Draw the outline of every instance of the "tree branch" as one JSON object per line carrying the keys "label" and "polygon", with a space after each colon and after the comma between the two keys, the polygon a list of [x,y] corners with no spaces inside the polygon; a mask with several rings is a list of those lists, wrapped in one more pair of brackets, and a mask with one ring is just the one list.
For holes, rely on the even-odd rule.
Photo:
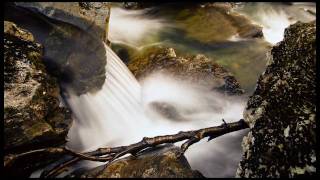
{"label": "tree branch", "polygon": [[9,166],[16,158],[20,158],[24,156],[40,152],[59,153],[67,154],[73,156],[68,158],[51,168],[47,169],[42,172],[41,177],[53,177],[64,171],[64,169],[80,160],[89,160],[94,161],[107,162],[106,166],[115,160],[127,154],[135,155],[140,152],[147,148],[151,148],[161,144],[168,143],[175,143],[181,141],[188,140],[181,145],[181,149],[184,153],[188,148],[189,146],[199,141],[204,138],[209,137],[208,141],[209,141],[219,136],[232,132],[248,128],[249,127],[242,118],[239,121],[231,123],[226,123],[223,119],[223,124],[219,126],[206,128],[201,129],[192,131],[181,131],[177,134],[171,135],[158,136],[150,138],[149,137],[145,137],[139,142],[126,146],[122,146],[110,148],[100,148],[95,151],[83,153],[75,152],[69,149],[65,148],[54,148],[40,149],[17,155],[13,155],[4,162],[5,166]]}

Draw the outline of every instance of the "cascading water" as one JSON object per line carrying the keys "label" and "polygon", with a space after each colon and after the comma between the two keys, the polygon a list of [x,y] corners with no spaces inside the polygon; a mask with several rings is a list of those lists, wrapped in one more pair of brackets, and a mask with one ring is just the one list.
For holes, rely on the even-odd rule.
{"label": "cascading water", "polygon": [[[184,131],[219,125],[222,123],[221,118],[229,122],[236,121],[242,118],[242,113],[246,101],[241,97],[230,97],[213,91],[204,86],[198,86],[174,78],[166,74],[157,73],[149,75],[140,83],[121,60],[109,47],[105,45],[106,55],[106,79],[102,89],[95,93],[87,93],[79,96],[66,88],[68,96],[64,99],[72,110],[74,118],[73,124],[69,132],[67,147],[77,151],[90,151],[102,147],[126,145],[140,141],[143,137],[177,133],[179,131]],[[241,156],[240,139],[248,130],[244,130],[225,135],[209,142],[202,141],[190,147],[185,154],[193,169],[200,170],[206,177],[233,177]],[[109,39],[113,42],[128,44],[139,50],[148,45],[152,46],[163,41],[160,37],[155,37],[158,32],[162,31],[166,27],[177,28],[159,18],[155,19],[142,18],[145,10],[127,11],[116,7],[111,14]],[[239,12],[249,15],[250,19],[263,26],[263,32],[265,40],[272,44],[279,42],[283,37],[283,32],[286,27],[299,20],[304,21],[310,21],[315,19],[315,9],[303,9],[310,6],[302,3],[276,9],[272,6],[267,9],[264,4],[262,9],[253,7],[256,11],[252,12],[240,9]],[[227,40],[235,42],[242,41],[247,42],[249,40],[238,38],[236,34]],[[102,163],[91,163],[90,165],[96,166]],[[38,170],[32,177],[40,175]],[[303,8],[302,13],[295,8]],[[259,13],[258,18],[252,18]]]}
{"label": "cascading water", "polygon": [[[110,16],[110,22],[109,26],[111,27],[109,33],[109,38],[111,42],[118,43],[125,43],[136,47],[141,46],[147,42],[146,37],[151,37],[153,36],[165,27],[171,26],[169,24],[165,23],[165,21],[161,19],[154,19],[142,18],[142,16],[147,10],[142,10],[128,11],[118,7],[113,7]],[[143,36],[145,39],[142,41]]]}
{"label": "cascading water", "polygon": [[256,23],[263,27],[263,34],[266,41],[274,45],[282,40],[284,35],[284,31],[289,25],[294,23],[298,21],[307,22],[311,22],[309,21],[315,20],[315,15],[312,13],[316,13],[315,4],[311,2],[299,3],[292,3],[292,5],[288,5],[277,3],[264,3],[258,2],[260,3],[243,3],[237,6],[234,10],[247,16]]}
{"label": "cascading water", "polygon": [[[107,59],[106,74],[106,81],[101,90],[94,94],[89,93],[78,96],[72,94],[72,92],[68,92],[70,96],[66,99],[73,112],[75,120],[68,134],[69,141],[67,145],[70,148],[79,151],[87,151],[96,149],[100,147],[124,145],[136,142],[147,136],[151,137],[158,135],[172,134],[182,130],[189,130],[218,125],[222,123],[221,119],[225,118],[227,122],[239,120],[242,116],[242,112],[244,104],[241,99],[233,98],[232,99],[211,91],[204,87],[193,86],[162,74],[155,74],[145,79],[142,83],[142,88],[132,74],[114,52],[110,48],[106,46]],[[186,155],[190,160],[191,166],[196,169],[203,170],[205,175],[219,177],[224,175],[211,169],[206,169],[209,162],[216,162],[226,168],[223,173],[230,174],[234,173],[237,162],[241,157],[240,148],[238,153],[234,153],[232,148],[226,146],[234,145],[231,134],[228,141],[201,143],[195,148],[190,148]],[[150,105],[155,102],[164,102],[173,106],[182,119],[178,120],[170,119],[155,112]],[[223,148],[225,152],[225,158],[220,159]],[[198,162],[200,158],[204,162]],[[199,156],[199,152],[204,153]],[[236,144],[240,145],[240,141]],[[208,166],[211,168],[215,166]]]}
{"label": "cascading water", "polygon": [[[239,97],[228,97],[209,90],[205,87],[194,86],[188,83],[163,74],[153,74],[144,78],[140,85],[139,83],[121,60],[110,48],[106,46],[107,59],[106,74],[106,80],[103,88],[94,94],[88,93],[77,97],[72,92],[68,92],[69,96],[66,100],[72,109],[75,120],[68,135],[69,139],[68,147],[80,151],[89,151],[100,147],[125,145],[139,141],[144,137],[176,133],[182,131],[220,125],[223,117],[228,123],[242,118],[245,101]],[[241,156],[240,139],[247,130],[227,134],[210,142],[202,141],[190,147],[185,154],[193,169],[199,169],[206,177],[233,177]],[[125,43],[135,46],[144,45],[140,41],[147,33],[157,31],[165,26],[161,19],[154,19],[142,18],[143,11],[134,11],[128,12],[117,8],[111,13],[110,28],[110,41]],[[159,106],[165,105],[172,116],[167,116],[158,111]],[[274,33],[273,28],[277,27],[277,23],[270,25],[270,34],[275,33],[279,34],[278,29]],[[130,33],[123,32],[129,27],[128,23],[135,28],[130,29]],[[268,28],[264,28],[264,33],[268,41]],[[270,39],[271,43],[278,41],[279,36],[274,39]],[[137,18],[132,18],[132,13]],[[278,13],[273,13],[278,17]]]}
{"label": "cascading water", "polygon": [[81,151],[86,151],[96,149],[96,148],[108,145],[117,145],[129,142],[125,135],[126,134],[133,134],[137,127],[131,126],[132,123],[137,124],[141,128],[149,122],[143,115],[140,103],[141,99],[140,92],[141,87],[135,78],[132,74],[112,50],[106,46],[107,59],[106,72],[106,78],[105,83],[100,91],[94,94],[89,93],[78,96],[69,91],[70,96],[67,101],[72,110],[76,120],[70,130],[68,136],[70,140],[67,147]]}

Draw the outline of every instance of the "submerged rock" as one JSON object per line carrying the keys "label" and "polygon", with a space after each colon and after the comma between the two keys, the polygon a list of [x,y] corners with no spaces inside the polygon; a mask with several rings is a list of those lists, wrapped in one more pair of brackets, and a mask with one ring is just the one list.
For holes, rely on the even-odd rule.
{"label": "submerged rock", "polygon": [[188,35],[203,42],[209,43],[216,42],[220,42],[229,39],[233,36],[240,38],[262,38],[263,36],[262,27],[254,24],[246,17],[231,10],[235,4],[226,2],[215,2],[213,3],[205,3],[194,8],[186,9],[184,13],[187,14],[187,12],[193,12],[188,16],[193,16],[187,18],[182,14],[178,21],[183,27],[184,25]]}
{"label": "submerged rock", "polygon": [[160,146],[151,150],[146,150],[140,154],[135,157],[130,155],[129,157],[120,159],[112,163],[106,168],[102,166],[95,168],[84,173],[77,173],[68,177],[76,177],[105,178],[200,178],[204,176],[201,173],[195,170],[192,170],[187,160],[183,154],[180,148],[173,145],[163,145],[165,146]]}
{"label": "submerged rock", "polygon": [[[6,155],[25,152],[34,149],[64,144],[66,136],[71,125],[71,115],[69,110],[64,107],[60,107],[60,99],[59,101],[60,91],[56,79],[48,74],[43,63],[43,51],[42,46],[34,41],[31,33],[19,27],[13,23],[5,21],[4,24],[4,150]],[[40,155],[36,157],[28,157],[31,159],[18,162],[5,171],[11,176],[27,175],[41,165],[53,160],[53,156],[50,156],[45,159],[39,159]]]}
{"label": "submerged rock", "polygon": [[316,86],[316,22],[306,23],[299,22],[285,29],[284,40],[273,47],[266,71],[260,77],[255,91],[248,101],[244,115],[245,121],[249,124],[251,129],[249,133],[243,140],[243,157],[239,165],[237,172],[237,177],[291,177],[310,176],[316,174]]}
{"label": "submerged rock", "polygon": [[138,79],[143,79],[147,75],[156,72],[161,72],[172,75],[180,79],[188,81],[211,88],[210,89],[228,93],[230,95],[236,95],[241,94],[244,92],[240,85],[231,73],[216,63],[212,60],[201,54],[194,56],[183,57],[181,56],[177,56],[175,51],[173,48],[155,47],[151,47],[150,49],[146,50],[141,54],[137,56],[128,63],[129,68]]}

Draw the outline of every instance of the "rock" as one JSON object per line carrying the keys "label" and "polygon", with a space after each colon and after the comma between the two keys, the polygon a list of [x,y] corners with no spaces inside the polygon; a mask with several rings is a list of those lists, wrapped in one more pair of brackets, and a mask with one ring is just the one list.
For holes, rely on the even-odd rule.
{"label": "rock", "polygon": [[155,47],[151,48],[143,51],[143,53],[133,57],[137,57],[133,59],[127,64],[129,68],[138,79],[142,79],[148,74],[156,72],[162,72],[170,74],[178,78],[192,82],[221,92],[225,92],[231,95],[241,94],[244,92],[232,74],[212,60],[201,54],[194,56],[183,57],[181,56],[177,56],[173,48]]}
{"label": "rock", "polygon": [[[86,177],[93,178],[91,177],[98,178],[200,178],[204,176],[201,173],[195,170],[192,170],[188,162],[183,154],[182,155],[181,149],[173,145],[166,145],[150,150],[146,150],[140,154],[136,157],[132,156],[120,159],[112,163],[106,168],[102,166],[95,168],[85,173],[77,173],[77,176],[82,178]],[[69,176],[74,178],[74,175]]]}
{"label": "rock", "polygon": [[101,88],[105,81],[106,52],[104,46],[101,42],[93,38],[85,32],[77,30],[75,27],[65,24],[52,30],[45,40],[43,44],[46,50],[45,57],[45,61],[48,68],[53,75],[59,78],[60,81],[64,88],[71,89],[75,93],[79,95],[89,92],[95,92]]}
{"label": "rock", "polygon": [[185,8],[179,12],[175,18],[179,27],[185,31],[185,36],[191,40],[201,42],[201,43],[212,44],[227,42],[233,37],[248,39],[257,38],[262,38],[263,36],[262,27],[258,25],[253,24],[248,18],[232,10],[234,6],[232,3],[228,3],[224,2],[222,3],[217,2],[213,3],[203,3],[196,5],[191,5]]}
{"label": "rock", "polygon": [[244,119],[250,126],[250,132],[243,140],[243,156],[238,168],[237,173],[237,177],[289,177],[312,176],[316,176],[316,83],[316,22],[306,23],[299,22],[285,29],[284,40],[272,48],[270,57],[266,71],[259,78],[255,92],[249,99],[244,115]]}
{"label": "rock", "polygon": [[16,26],[17,25],[13,23],[8,21],[4,21],[4,31],[5,33],[10,35],[13,36],[19,37],[21,39],[25,41],[34,41],[34,39],[33,35],[29,32],[25,30],[21,29]]}
{"label": "rock", "polygon": [[[43,63],[43,50],[41,45],[33,41],[32,34],[25,30],[20,28],[12,22],[4,22],[4,114],[4,151],[6,155],[25,152],[34,149],[64,144],[66,136],[71,125],[71,116],[70,112],[67,108],[59,106],[60,102],[59,97],[60,91],[56,79],[48,74]],[[17,163],[17,168],[14,164],[11,169],[6,170],[9,175],[26,175],[37,168],[38,166],[54,159],[52,156],[47,159],[38,159],[41,155],[34,159],[23,162]]]}
{"label": "rock", "polygon": [[71,2],[67,3],[63,2],[14,2],[18,6],[23,7],[33,11],[36,11],[46,16],[56,20],[68,23],[80,28],[85,31],[93,35],[98,37],[102,40],[106,42],[107,35],[108,25],[110,10],[110,4],[107,2]]}
{"label": "rock", "polygon": [[151,108],[156,112],[163,117],[168,119],[181,121],[186,120],[179,112],[175,106],[169,103],[163,102],[157,102],[157,101],[149,104],[150,108]]}
{"label": "rock", "polygon": [[245,16],[234,11],[233,8],[237,6],[232,2],[187,2],[183,3],[175,2],[164,2],[160,3],[154,2],[124,2],[123,7],[127,9],[136,9],[134,10],[144,9],[149,16],[154,17],[160,17],[168,19],[173,22],[177,28],[181,30],[180,34],[183,34],[183,39],[187,39],[192,42],[198,42],[207,44],[211,44],[227,42],[233,37],[249,39],[254,38],[262,38],[263,36],[262,27],[252,23],[252,21]]}
{"label": "rock", "polygon": [[[32,11],[13,4],[6,4],[5,19],[12,21],[16,23],[33,34],[35,40],[44,46],[44,57],[43,59],[49,73],[58,78],[59,83],[62,85],[62,88],[69,89],[79,95],[88,92],[93,93],[100,89],[104,83],[105,79],[106,53],[103,42],[90,31],[85,31],[75,25],[66,23],[49,18],[41,14],[37,11]],[[75,3],[73,3],[63,3],[72,9],[77,8],[70,5]],[[57,3],[58,6],[61,3]],[[78,17],[74,17],[75,20]]]}
{"label": "rock", "polygon": [[142,3],[136,2],[123,2],[123,7],[127,9],[136,9],[134,10],[139,9],[143,8],[141,4]]}

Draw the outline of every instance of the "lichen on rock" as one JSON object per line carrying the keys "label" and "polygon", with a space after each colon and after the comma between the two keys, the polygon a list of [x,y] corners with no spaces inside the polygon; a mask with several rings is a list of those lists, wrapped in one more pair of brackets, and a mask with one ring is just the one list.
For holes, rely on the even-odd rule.
{"label": "lichen on rock", "polygon": [[249,99],[244,115],[245,121],[249,124],[251,129],[249,133],[243,140],[243,157],[239,165],[237,172],[237,177],[294,177],[315,175],[316,171],[316,160],[315,156],[316,136],[316,120],[315,116],[316,110],[316,90],[315,86],[316,74],[316,22],[304,23],[299,22],[285,29],[284,40],[272,48],[270,57],[271,59],[266,70],[259,78],[255,92]]}

